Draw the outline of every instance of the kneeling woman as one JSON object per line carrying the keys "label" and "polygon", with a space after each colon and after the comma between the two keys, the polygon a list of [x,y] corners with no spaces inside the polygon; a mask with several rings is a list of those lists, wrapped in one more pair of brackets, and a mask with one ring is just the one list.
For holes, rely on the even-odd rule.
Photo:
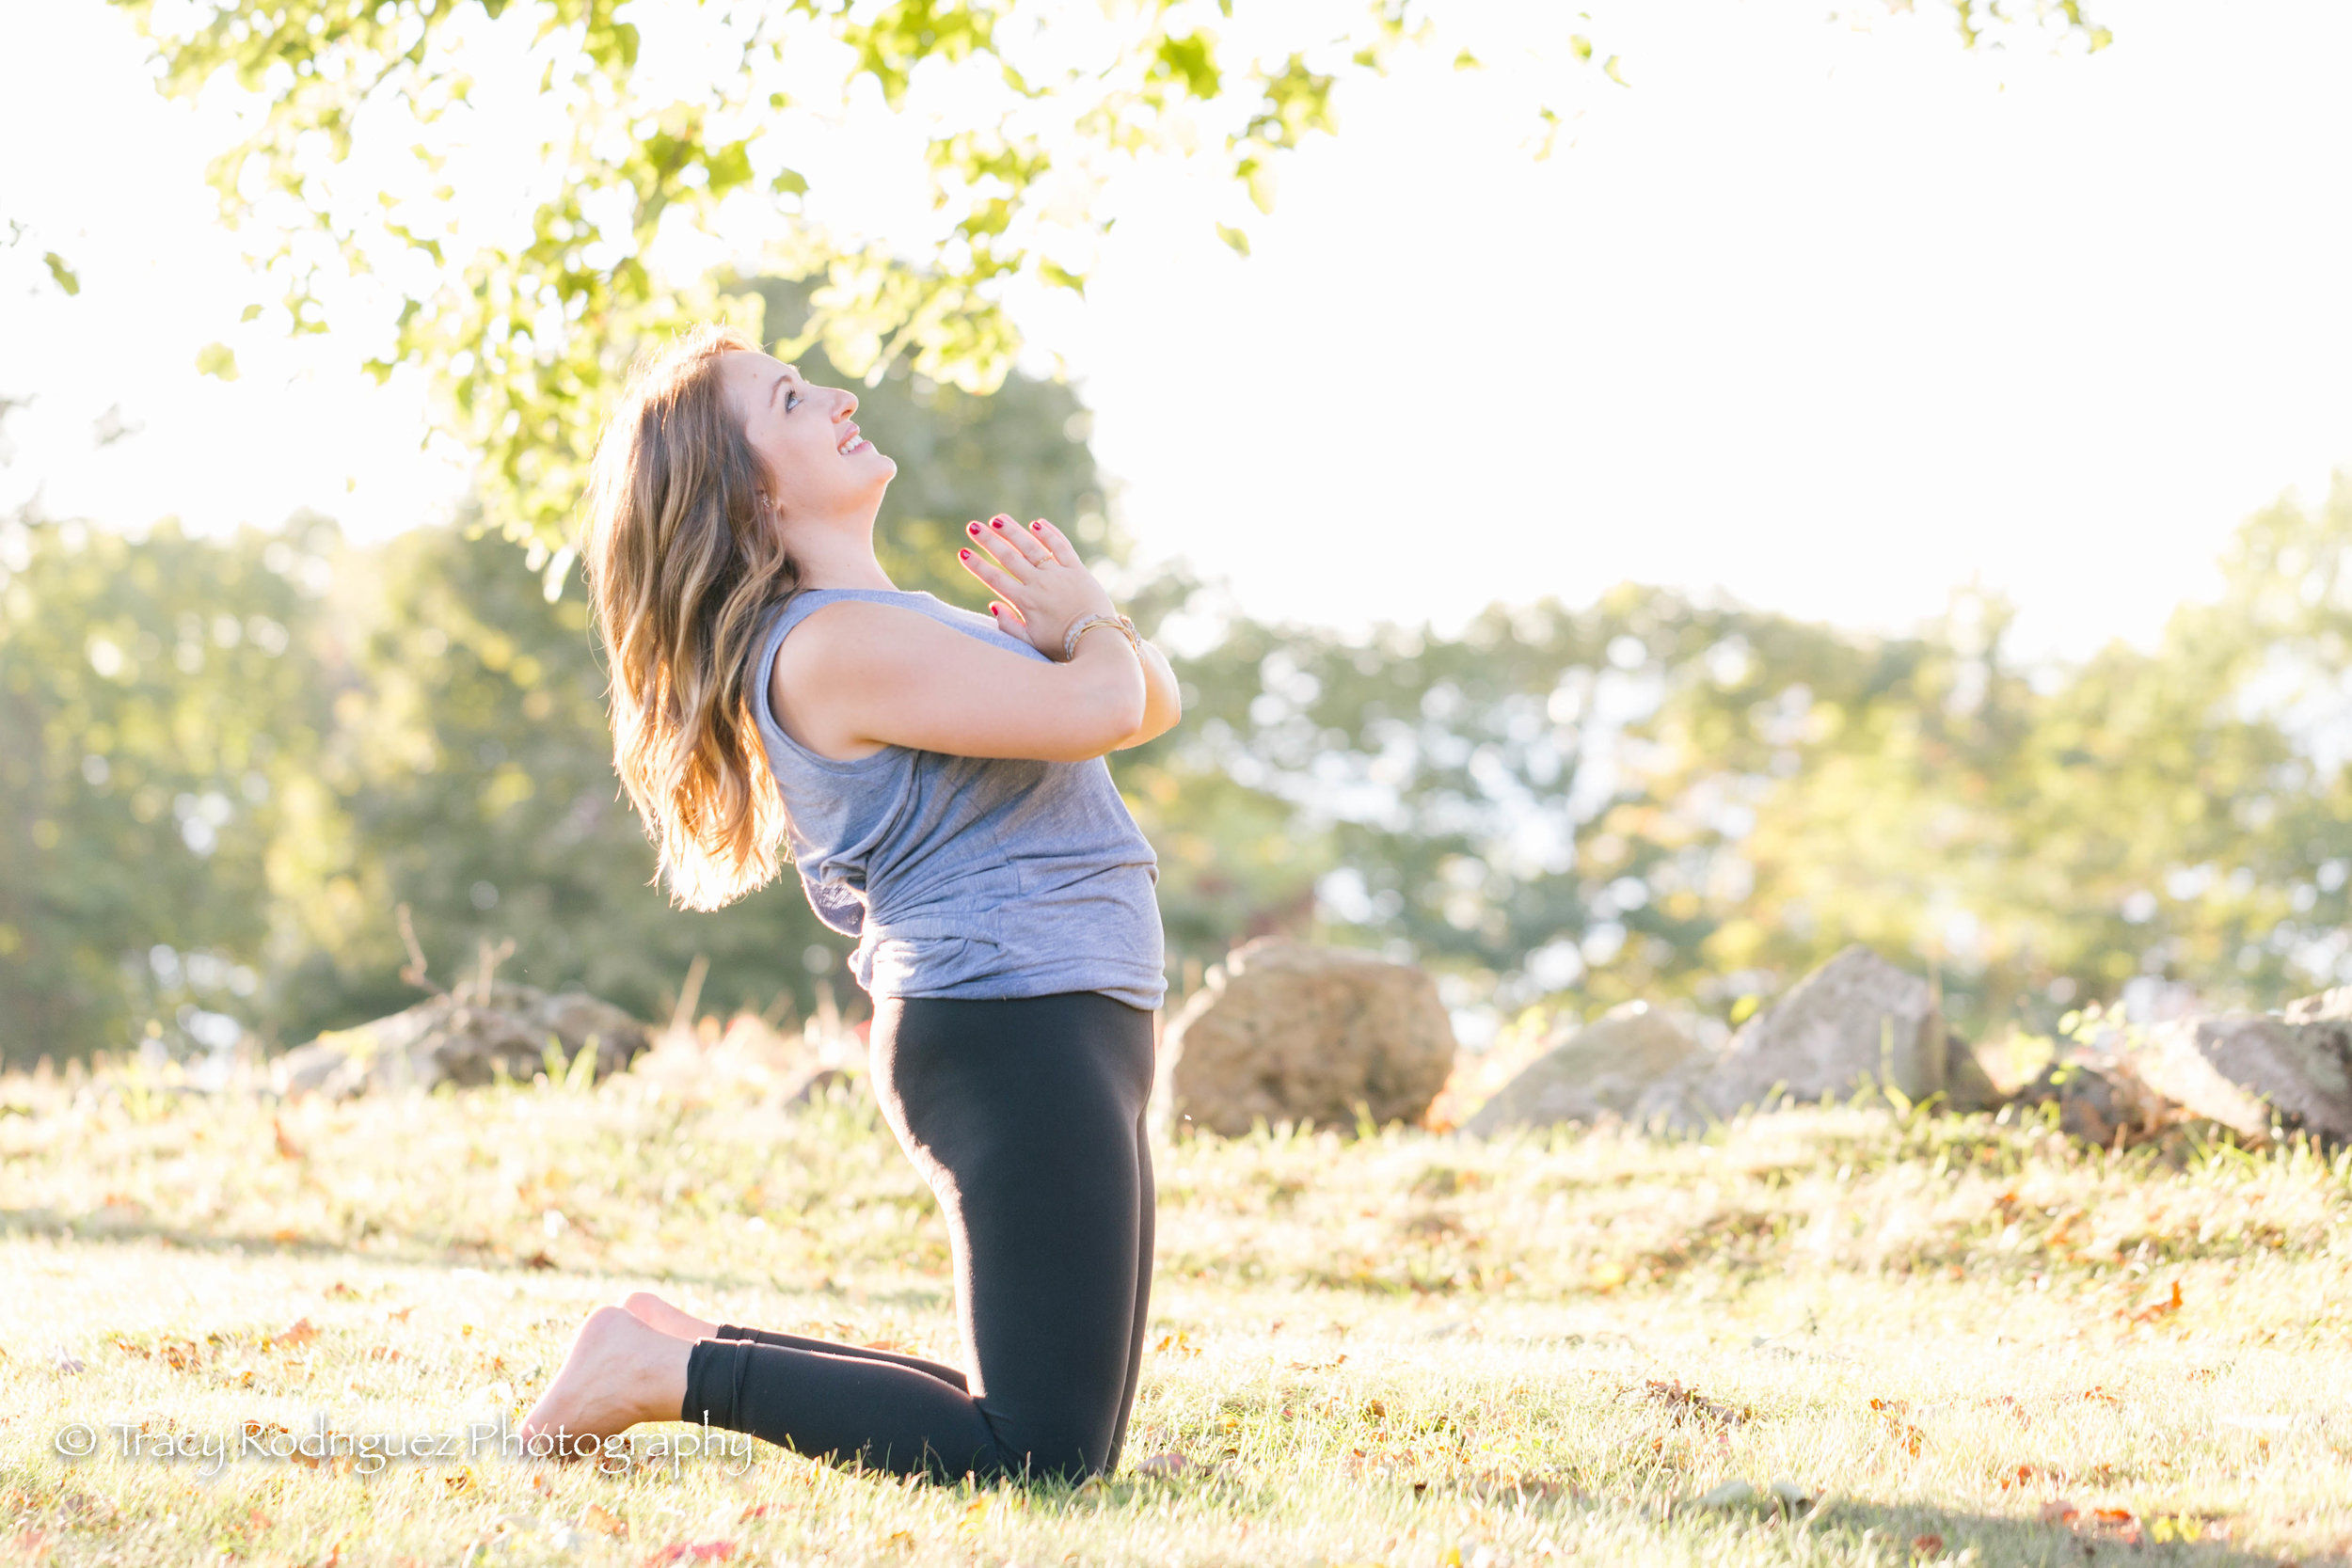
{"label": "kneeling woman", "polygon": [[870,1077],[890,1127],[937,1195],[949,1230],[964,1361],[961,1368],[769,1331],[703,1323],[644,1293],[593,1314],[522,1432],[579,1444],[644,1421],[707,1421],[814,1455],[903,1474],[1082,1478],[1115,1465],[1136,1386],[1152,1270],[1153,1190],[1143,1118],[1152,1070],[1152,1014],[1165,993],[1154,855],[1115,790],[1104,754],[1162,734],[1178,717],[1175,679],[1050,522],[972,524],[959,557],[996,598],[985,615],[893,587],[873,552],[873,521],[897,465],[858,434],[850,393],[810,384],[739,333],[706,328],[642,371],[600,444],[585,549],[596,619],[610,657],[616,763],[680,902],[713,909],[772,879],[787,837],[806,896],[826,924],[860,939],[851,965],[874,1000]]}

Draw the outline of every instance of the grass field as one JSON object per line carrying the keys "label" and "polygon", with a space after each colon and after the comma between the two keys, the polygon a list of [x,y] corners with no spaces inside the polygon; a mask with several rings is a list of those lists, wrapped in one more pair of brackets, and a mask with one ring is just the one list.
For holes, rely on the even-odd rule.
{"label": "grass field", "polygon": [[589,1307],[647,1287],[708,1316],[953,1356],[943,1233],[924,1191],[855,1084],[798,1110],[758,1083],[688,1071],[331,1105],[189,1092],[126,1070],[91,1080],[0,1083],[0,1559],[71,1563],[2245,1563],[2352,1561],[2352,1158],[2191,1147],[2113,1155],[2075,1148],[2038,1126],[1837,1107],[1754,1118],[1681,1145],[1603,1133],[1483,1144],[1407,1131],[1191,1139],[1162,1149],[1154,1342],[1122,1469],[1079,1489],[948,1488],[853,1476],[771,1449],[596,1468],[494,1458],[277,1457],[304,1433],[460,1434],[527,1408]]}

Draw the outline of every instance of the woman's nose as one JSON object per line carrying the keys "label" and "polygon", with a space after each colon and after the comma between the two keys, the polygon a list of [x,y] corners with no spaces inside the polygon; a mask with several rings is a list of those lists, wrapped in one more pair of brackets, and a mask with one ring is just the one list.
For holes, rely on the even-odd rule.
{"label": "woman's nose", "polygon": [[859,405],[854,394],[844,389],[842,393],[845,404],[836,415],[836,420],[847,419],[852,416]]}

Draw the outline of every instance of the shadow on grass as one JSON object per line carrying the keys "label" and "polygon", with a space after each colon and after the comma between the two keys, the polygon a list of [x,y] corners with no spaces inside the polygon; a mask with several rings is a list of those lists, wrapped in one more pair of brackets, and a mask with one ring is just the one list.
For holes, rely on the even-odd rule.
{"label": "shadow on grass", "polygon": [[1767,1494],[1751,1502],[1708,1508],[1689,1497],[1646,1499],[1585,1491],[1530,1478],[1428,1487],[1426,1497],[1469,1497],[1487,1504],[1515,1502],[1531,1513],[1544,1512],[1547,1501],[1562,1519],[1580,1512],[1634,1513],[1653,1522],[1661,1532],[1676,1528],[1779,1543],[1801,1560],[1820,1547],[1892,1552],[1894,1560],[1949,1561],[1971,1550],[1983,1568],[2053,1568],[2102,1561],[2161,1562],[2209,1568],[2276,1568],[2283,1561],[2298,1560],[2308,1568],[2351,1561],[2340,1555],[2281,1556],[2282,1546],[2262,1547],[2220,1538],[2235,1522],[2224,1516],[2159,1509],[2141,1515],[2115,1508],[2103,1513],[2078,1500],[2059,1518],[1971,1513],[1922,1503],[1884,1503],[1836,1495],[1786,1508]]}
{"label": "shadow on grass", "polygon": [[[360,1264],[638,1280],[711,1291],[766,1288],[800,1294],[848,1299],[852,1291],[826,1277],[795,1282],[768,1273],[733,1270],[721,1258],[701,1268],[673,1264],[651,1271],[607,1265],[596,1259],[560,1260],[544,1252],[522,1255],[487,1243],[431,1243],[405,1239],[359,1246],[300,1236],[177,1227],[103,1210],[67,1214],[45,1209],[0,1209],[0,1240],[38,1236],[80,1244],[152,1243],[238,1259],[258,1256],[318,1260],[342,1259]],[[950,1298],[947,1287],[904,1286],[885,1289],[865,1288],[854,1294],[865,1305],[913,1310],[942,1308]]]}

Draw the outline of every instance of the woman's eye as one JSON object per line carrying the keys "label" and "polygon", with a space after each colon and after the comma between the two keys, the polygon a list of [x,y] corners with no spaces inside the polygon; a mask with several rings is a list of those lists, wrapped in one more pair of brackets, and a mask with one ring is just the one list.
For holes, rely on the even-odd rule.
{"label": "woman's eye", "polygon": [[796,405],[799,400],[797,392],[787,389],[786,393],[784,403],[785,409],[787,413]]}

